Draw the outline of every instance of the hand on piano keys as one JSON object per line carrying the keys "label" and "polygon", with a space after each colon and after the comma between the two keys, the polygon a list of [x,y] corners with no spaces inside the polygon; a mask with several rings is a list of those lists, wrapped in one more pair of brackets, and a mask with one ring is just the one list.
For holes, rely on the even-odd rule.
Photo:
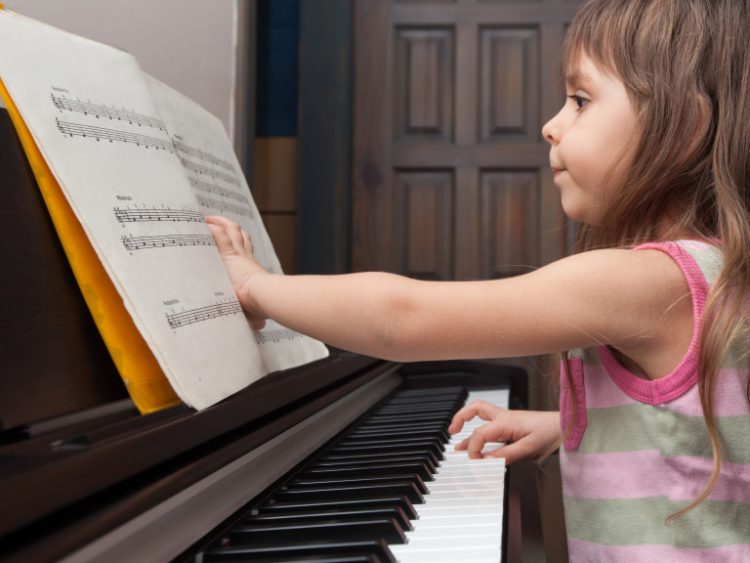
{"label": "hand on piano keys", "polygon": [[[507,464],[523,459],[539,457],[560,441],[559,412],[542,411],[508,410],[483,400],[476,400],[464,407],[455,414],[448,431],[461,439],[454,448],[459,451],[466,450],[470,458],[477,459],[488,457],[504,458]],[[467,432],[465,425],[470,420],[472,432]],[[479,424],[477,419],[489,421],[485,424]],[[513,442],[507,445],[504,442]]]}

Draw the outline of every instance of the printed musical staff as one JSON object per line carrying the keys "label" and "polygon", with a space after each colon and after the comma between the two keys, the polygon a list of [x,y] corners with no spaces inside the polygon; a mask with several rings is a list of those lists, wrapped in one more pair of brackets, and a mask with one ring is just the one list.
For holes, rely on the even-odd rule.
{"label": "printed musical staff", "polygon": [[175,147],[179,152],[191,157],[200,159],[223,168],[233,173],[235,172],[234,166],[230,163],[202,150],[188,145],[179,139],[175,138],[173,142],[174,142]]}
{"label": "printed musical staff", "polygon": [[145,208],[123,209],[117,207],[113,208],[115,217],[120,223],[141,222],[197,222],[201,223],[205,221],[203,214],[199,211],[193,210],[184,210],[165,208]]}
{"label": "printed musical staff", "polygon": [[121,240],[124,247],[129,251],[158,248],[190,246],[210,246],[215,244],[211,235],[186,234],[171,234],[169,235],[132,236],[128,235],[122,235]]}
{"label": "printed musical staff", "polygon": [[203,196],[199,194],[196,194],[197,201],[202,205],[211,209],[223,212],[229,212],[249,218],[253,218],[254,215],[250,207],[243,205],[238,205],[216,199]]}
{"label": "printed musical staff", "polygon": [[236,176],[230,175],[210,167],[201,165],[181,157],[179,157],[184,168],[197,174],[210,176],[214,178],[218,178],[228,183],[235,185],[239,187],[240,183]]}
{"label": "printed musical staff", "polygon": [[104,118],[112,120],[126,121],[131,124],[151,127],[162,131],[167,132],[166,126],[162,120],[133,111],[97,103],[93,103],[89,101],[71,100],[63,96],[58,96],[51,94],[52,102],[56,108],[62,111],[67,111],[80,113],[86,115],[90,115],[96,118]]}
{"label": "printed musical staff", "polygon": [[185,326],[221,317],[244,313],[238,300],[234,300],[223,303],[216,303],[211,305],[200,307],[177,313],[170,313],[166,314],[167,321],[171,329],[176,329]]}
{"label": "printed musical staff", "polygon": [[262,344],[271,342],[276,343],[302,337],[302,335],[289,329],[270,329],[268,330],[264,330],[256,333],[256,341],[258,344]]}
{"label": "printed musical staff", "polygon": [[214,194],[240,202],[244,202],[247,200],[247,196],[233,190],[219,186],[215,183],[203,181],[193,177],[189,178],[191,186],[204,192]]}
{"label": "printed musical staff", "polygon": [[129,143],[145,148],[149,147],[174,153],[174,148],[170,140],[161,139],[154,137],[132,133],[120,130],[81,124],[64,121],[56,118],[57,129],[64,135],[71,137],[80,136],[80,137],[93,139],[97,141],[103,141]]}

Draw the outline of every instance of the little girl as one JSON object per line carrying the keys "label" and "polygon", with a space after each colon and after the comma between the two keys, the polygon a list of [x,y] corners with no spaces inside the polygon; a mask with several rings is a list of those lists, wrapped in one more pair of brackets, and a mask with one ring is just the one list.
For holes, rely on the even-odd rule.
{"label": "little girl", "polygon": [[[449,430],[456,432],[475,415],[489,421],[461,445],[473,457],[493,455],[515,460],[544,454],[562,441],[561,464],[569,551],[572,561],[750,561],[750,414],[746,357],[749,349],[747,311],[750,294],[750,24],[744,0],[592,0],[585,2],[568,31],[562,57],[567,101],[541,131],[550,145],[550,163],[566,215],[581,223],[578,253],[516,278],[470,282],[423,282],[384,273],[361,273],[337,276],[286,276],[269,274],[253,259],[251,241],[237,225],[221,217],[208,221],[245,311],[257,329],[267,317],[340,348],[398,361],[500,357],[562,353],[561,413],[505,411],[483,402],[469,405],[457,413]],[[510,441],[504,448],[481,454],[485,442]]]}

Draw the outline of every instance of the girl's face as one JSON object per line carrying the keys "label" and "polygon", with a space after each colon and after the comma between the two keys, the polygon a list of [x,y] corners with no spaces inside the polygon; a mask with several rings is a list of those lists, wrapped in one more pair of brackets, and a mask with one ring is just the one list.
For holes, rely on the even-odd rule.
{"label": "girl's face", "polygon": [[623,84],[618,78],[603,72],[586,56],[582,54],[577,68],[566,79],[566,101],[561,109],[542,129],[543,136],[551,144],[550,160],[555,182],[561,192],[562,206],[567,216],[574,220],[593,225],[600,223],[612,190],[617,186],[630,160],[636,132],[636,114]]}

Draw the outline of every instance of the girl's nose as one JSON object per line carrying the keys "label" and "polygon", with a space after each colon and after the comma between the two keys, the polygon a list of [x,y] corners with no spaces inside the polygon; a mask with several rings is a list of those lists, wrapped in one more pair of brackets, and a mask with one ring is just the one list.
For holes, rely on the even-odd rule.
{"label": "girl's nose", "polygon": [[559,143],[560,137],[560,126],[558,118],[558,114],[545,124],[542,129],[542,134],[544,138],[549,144],[554,145]]}

